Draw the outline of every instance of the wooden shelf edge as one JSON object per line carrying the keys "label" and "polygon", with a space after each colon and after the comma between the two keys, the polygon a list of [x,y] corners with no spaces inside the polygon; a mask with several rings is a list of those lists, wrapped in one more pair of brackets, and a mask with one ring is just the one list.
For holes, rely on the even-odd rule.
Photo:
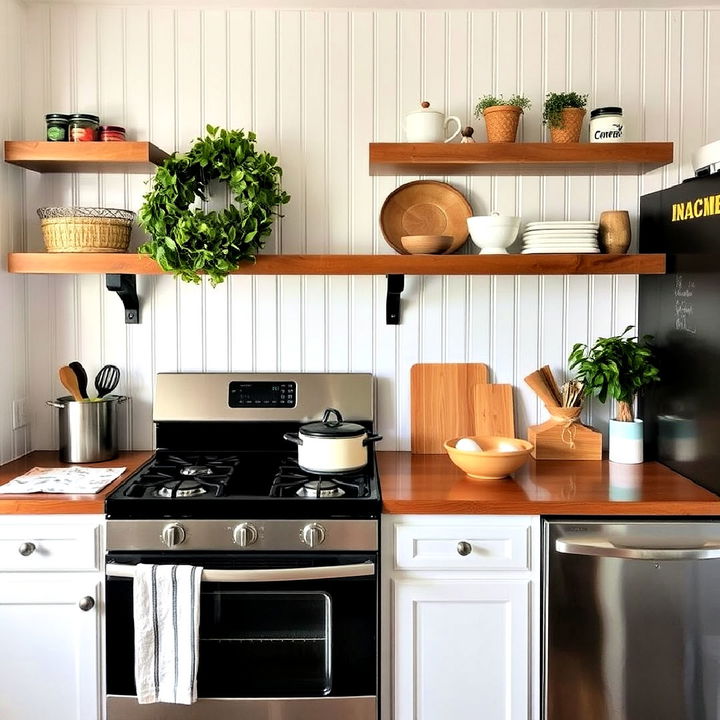
{"label": "wooden shelf edge", "polygon": [[[602,255],[580,254],[524,255],[517,254],[499,255],[454,255],[442,256],[424,255],[259,255],[256,263],[247,262],[233,274],[268,275],[377,275],[394,274],[417,275],[529,275],[664,274],[666,269],[665,254]],[[8,271],[12,273],[57,274],[101,274],[108,273],[146,275],[166,274],[150,257],[134,254],[64,253],[9,253],[8,258]]]}

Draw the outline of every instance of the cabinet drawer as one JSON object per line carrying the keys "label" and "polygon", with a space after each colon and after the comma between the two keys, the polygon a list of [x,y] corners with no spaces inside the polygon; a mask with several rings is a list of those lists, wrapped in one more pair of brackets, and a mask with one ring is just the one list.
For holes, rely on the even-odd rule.
{"label": "cabinet drawer", "polygon": [[529,523],[510,525],[420,525],[397,523],[395,527],[395,568],[409,570],[530,570],[530,538],[531,528]]}
{"label": "cabinet drawer", "polygon": [[91,571],[100,569],[99,556],[99,546],[100,530],[98,525],[77,525],[67,524],[49,525],[28,523],[0,526],[0,570],[13,572],[34,571]]}

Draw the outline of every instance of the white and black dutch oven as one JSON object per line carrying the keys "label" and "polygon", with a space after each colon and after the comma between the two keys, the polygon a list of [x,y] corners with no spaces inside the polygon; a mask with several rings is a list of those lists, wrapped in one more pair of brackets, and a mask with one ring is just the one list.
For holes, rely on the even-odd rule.
{"label": "white and black dutch oven", "polygon": [[322,420],[301,426],[298,433],[284,433],[285,439],[298,445],[298,465],[307,472],[322,473],[350,472],[364,467],[368,462],[368,445],[381,440],[382,436],[368,433],[362,425],[356,423],[344,422],[339,411],[333,408],[327,408],[324,413]]}

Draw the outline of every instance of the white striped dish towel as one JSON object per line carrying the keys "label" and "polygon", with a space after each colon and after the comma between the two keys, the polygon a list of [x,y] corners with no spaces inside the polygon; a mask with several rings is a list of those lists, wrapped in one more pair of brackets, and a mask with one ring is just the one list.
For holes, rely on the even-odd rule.
{"label": "white striped dish towel", "polygon": [[198,663],[201,567],[186,565],[168,565],[138,564],[135,570],[133,595],[135,647],[135,678],[138,702],[144,704],[160,702],[186,704],[191,704],[197,700],[196,680]]}

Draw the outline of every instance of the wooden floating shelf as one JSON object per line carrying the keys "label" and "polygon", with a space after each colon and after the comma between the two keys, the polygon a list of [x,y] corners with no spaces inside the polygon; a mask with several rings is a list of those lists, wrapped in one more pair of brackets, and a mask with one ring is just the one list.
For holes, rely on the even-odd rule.
{"label": "wooden floating shelf", "polygon": [[565,175],[639,174],[673,162],[673,142],[611,143],[480,143],[369,143],[369,167],[371,175]]}
{"label": "wooden floating shelf", "polygon": [[[604,254],[556,254],[458,255],[445,255],[259,255],[256,263],[246,262],[233,274],[260,275],[584,275],[607,274],[665,274],[665,254],[608,255]],[[155,261],[146,256],[135,254],[75,253],[9,253],[8,258],[8,272],[15,273],[55,274],[121,274],[150,275],[165,274]]]}
{"label": "wooden floating shelf", "polygon": [[157,166],[169,157],[167,153],[151,143],[130,141],[122,142],[57,142],[35,141],[4,141],[5,162],[40,173],[76,173],[80,172],[103,173],[154,173]]}

